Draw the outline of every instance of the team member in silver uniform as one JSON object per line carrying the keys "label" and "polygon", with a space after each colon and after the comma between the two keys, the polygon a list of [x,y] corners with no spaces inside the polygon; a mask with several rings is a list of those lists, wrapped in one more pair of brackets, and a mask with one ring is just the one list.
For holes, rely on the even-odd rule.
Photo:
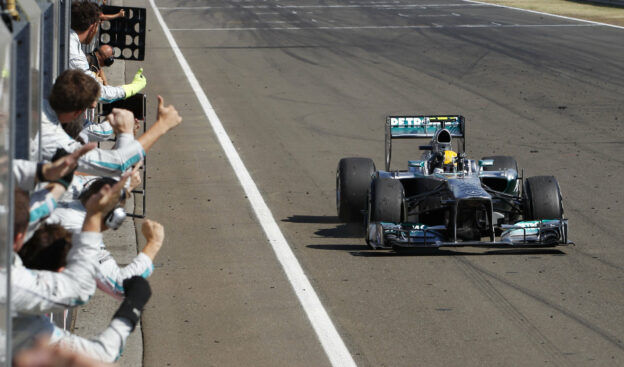
{"label": "team member in silver uniform", "polygon": [[[23,241],[28,241],[40,223],[54,211],[57,207],[58,202],[72,181],[73,173],[76,168],[79,157],[95,147],[95,144],[87,144],[72,154],[67,154],[56,158],[52,163],[40,162],[35,162],[17,159],[13,160],[13,171],[17,187],[25,191],[30,191],[34,189],[37,182],[41,183],[48,182],[45,187],[30,194],[29,207],[30,214],[27,232]],[[78,226],[82,227],[82,222]]]}
{"label": "team member in silver uniform", "polygon": [[[120,267],[102,241],[98,258],[99,265],[96,279],[98,288],[108,294],[118,298],[124,295],[123,282],[133,276],[149,277],[153,271],[153,261],[162,246],[164,235],[164,231],[162,225],[147,219],[142,226],[142,232],[146,240],[146,244],[140,252],[128,265]],[[63,204],[52,213],[45,221],[49,224],[59,224],[71,232],[80,231],[81,224],[84,220],[85,214],[84,203],[105,184],[114,184],[114,180],[110,178],[100,178],[88,183],[78,200]],[[130,186],[127,191],[140,184],[140,175],[138,171],[134,171]],[[123,208],[123,203],[119,204]]]}
{"label": "team member in silver uniform", "polygon": [[58,181],[77,168],[78,160],[82,155],[95,148],[96,144],[87,144],[71,153],[51,162],[36,162],[18,159],[14,159],[12,168],[17,187],[25,191],[30,191],[34,189],[36,184],[42,182],[51,182]]}
{"label": "team member in silver uniform", "polygon": [[[16,190],[15,199],[15,232],[13,247],[14,251],[11,268],[11,310],[22,315],[36,316],[32,320],[34,325],[38,324],[36,317],[48,312],[58,311],[84,304],[88,301],[95,291],[95,281],[97,266],[97,255],[102,238],[101,229],[101,222],[103,215],[109,211],[118,202],[122,188],[127,178],[127,176],[111,189],[108,185],[90,200],[82,233],[74,234],[72,240],[73,246],[67,257],[67,265],[63,272],[35,271],[25,268],[16,252],[20,250],[23,244],[28,222],[28,196],[24,191]],[[29,323],[24,323],[19,327],[15,327],[14,341],[29,340],[37,334],[37,328],[31,328]],[[6,272],[6,268],[0,268],[0,303],[6,303]],[[0,360],[4,359],[4,349],[0,349]],[[0,340],[0,348],[4,348],[5,343]],[[6,337],[0,334],[0,339]]]}
{"label": "team member in silver uniform", "polygon": [[[72,241],[73,245],[67,257],[67,264],[62,272],[40,271],[26,269],[22,264],[20,257],[15,253],[11,271],[12,309],[16,314],[13,315],[13,346],[16,351],[33,343],[36,337],[47,336],[50,343],[56,343],[98,359],[110,362],[116,360],[120,355],[127,338],[134,328],[140,317],[140,313],[151,294],[148,283],[142,278],[138,277],[124,281],[126,297],[107,328],[99,335],[91,339],[82,338],[55,327],[43,313],[59,310],[85,303],[95,291],[96,255],[101,240],[102,222],[105,214],[117,204],[127,176],[113,187],[105,186],[86,203],[87,212],[82,233],[73,236]],[[16,233],[23,233],[28,214],[23,208],[28,199],[16,193]],[[16,236],[13,250],[18,251],[23,244],[20,240],[21,236]],[[0,349],[0,360],[4,360],[5,352]],[[0,270],[0,278],[7,276]],[[4,286],[6,282],[0,282],[0,287]],[[0,348],[6,345],[0,341]],[[0,298],[0,303],[7,300]]]}
{"label": "team member in silver uniform", "polygon": [[[87,58],[82,49],[80,44],[90,44],[97,33],[100,21],[100,10],[98,5],[92,2],[78,1],[72,2],[71,17],[71,26],[69,56],[69,68],[81,70],[94,78],[98,77],[90,69]],[[142,90],[146,85],[146,80],[142,73],[142,68],[135,75],[131,83],[120,86],[105,85],[101,84],[102,90],[100,101],[107,103],[113,102],[117,100],[129,98]]]}
{"label": "team member in silver uniform", "polygon": [[[182,120],[174,106],[164,106],[163,99],[159,97],[157,121],[141,136],[135,141],[134,136],[134,117],[130,111],[115,109],[108,117],[109,122],[115,130],[119,141],[115,149],[111,150],[99,149],[93,149],[79,159],[77,171],[98,176],[118,176],[130,167],[140,161],[155,142],[168,131],[178,125]],[[46,100],[41,126],[41,152],[44,159],[50,160],[59,148],[71,153],[79,149],[83,145],[72,138],[63,130],[61,125],[72,121],[95,103],[99,92],[99,86],[97,82],[79,70],[67,70],[57,78],[50,94],[49,104]],[[38,147],[35,139],[33,145],[33,154]]]}

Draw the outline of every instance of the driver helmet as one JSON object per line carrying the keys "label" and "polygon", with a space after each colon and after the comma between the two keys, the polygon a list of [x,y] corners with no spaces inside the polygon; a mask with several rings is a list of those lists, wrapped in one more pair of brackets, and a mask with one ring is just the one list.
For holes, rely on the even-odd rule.
{"label": "driver helmet", "polygon": [[444,159],[443,166],[445,171],[448,172],[452,172],[456,170],[457,164],[456,162],[457,154],[455,151],[449,150],[445,150],[444,153]]}

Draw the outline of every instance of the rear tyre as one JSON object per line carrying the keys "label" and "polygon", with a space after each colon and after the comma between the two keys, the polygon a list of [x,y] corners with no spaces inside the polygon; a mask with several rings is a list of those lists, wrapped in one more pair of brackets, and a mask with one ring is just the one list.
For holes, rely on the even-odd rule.
{"label": "rear tyre", "polygon": [[359,222],[363,221],[362,211],[366,209],[368,191],[372,177],[376,170],[374,163],[370,158],[344,158],[339,161],[336,176],[336,198],[337,214],[341,221],[346,222]]}
{"label": "rear tyre", "polygon": [[554,176],[536,176],[527,178],[524,182],[524,189],[523,193],[524,205],[524,220],[530,220],[555,219],[563,219],[563,207],[560,189],[557,181]]}
{"label": "rear tyre", "polygon": [[370,201],[370,207],[369,212],[371,222],[391,222],[398,223],[402,221],[404,197],[404,190],[402,185],[399,180],[384,178],[375,178],[371,184]]}

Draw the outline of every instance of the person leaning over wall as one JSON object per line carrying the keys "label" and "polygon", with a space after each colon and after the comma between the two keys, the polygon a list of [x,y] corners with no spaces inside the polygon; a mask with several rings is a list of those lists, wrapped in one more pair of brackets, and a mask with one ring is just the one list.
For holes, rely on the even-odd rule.
{"label": "person leaning over wall", "polygon": [[[141,160],[157,140],[173,128],[180,124],[182,119],[173,105],[165,106],[162,97],[158,96],[158,107],[157,120],[145,133],[135,140],[134,135],[135,118],[129,110],[115,109],[106,118],[115,131],[117,138],[117,144],[115,149],[109,150],[97,148],[89,152],[80,158],[78,162],[78,172],[99,176],[117,176]],[[40,133],[41,137],[41,154],[44,159],[51,159],[59,148],[71,153],[80,148],[82,144],[68,136],[60,124],[70,123],[87,109],[95,105],[99,94],[99,85],[95,80],[79,70],[66,70],[56,79],[48,100],[45,100]],[[33,142],[33,154],[38,149],[36,137]]]}
{"label": "person leaning over wall", "polygon": [[[90,70],[87,58],[82,49],[80,44],[90,44],[97,33],[100,22],[100,9],[98,5],[92,2],[86,1],[73,1],[71,11],[71,25],[69,55],[69,68],[83,71],[95,79],[98,76]],[[131,83],[119,86],[102,85],[102,89],[100,101],[104,103],[108,103],[131,97],[145,88],[147,82],[143,74],[142,68],[140,68],[135,75]]]}
{"label": "person leaning over wall", "polygon": [[[102,238],[101,218],[118,202],[123,185],[130,174],[126,174],[123,180],[113,187],[108,186],[102,189],[100,193],[91,200],[81,232],[73,236],[72,241],[73,245],[67,257],[67,264],[63,272],[37,271],[30,270],[23,266],[21,259],[17,253],[23,246],[29,218],[29,202],[28,193],[18,188],[15,189],[14,212],[14,234],[11,273],[11,311],[23,315],[37,316],[49,312],[61,311],[65,309],[85,304],[95,292],[96,284],[97,255]],[[26,346],[38,332],[38,327],[29,328],[25,322],[22,326],[13,330],[13,345],[17,347]],[[6,285],[7,269],[0,267],[0,303],[6,304],[7,289],[3,289]],[[5,342],[0,339],[0,362],[5,360]],[[2,340],[6,335],[0,335]]]}
{"label": "person leaning over wall", "polygon": [[[124,289],[123,284],[124,280],[134,276],[150,277],[154,270],[153,261],[160,250],[164,240],[164,229],[162,225],[150,220],[144,220],[141,230],[146,240],[145,246],[134,259],[124,266],[120,266],[106,248],[105,243],[101,244],[98,260],[97,284],[98,288],[106,293],[115,297],[123,296]],[[107,177],[103,177],[93,180],[85,186],[77,201],[71,203],[54,211],[45,222],[49,224],[58,224],[72,232],[79,232],[86,213],[84,206],[93,194],[97,193],[104,184],[114,184],[117,180]],[[43,260],[36,256],[33,261],[38,264]],[[140,178],[138,171],[133,171],[133,176]],[[102,228],[109,229],[108,225],[104,223]],[[124,203],[120,203],[119,207],[123,207]]]}
{"label": "person leaning over wall", "polygon": [[[122,352],[127,338],[134,329],[139,320],[140,313],[152,294],[147,280],[140,277],[132,277],[124,281],[125,298],[108,327],[98,335],[90,339],[83,338],[56,327],[42,311],[32,307],[32,301],[26,302],[20,295],[30,293],[42,298],[56,298],[61,289],[38,287],[27,279],[38,277],[49,282],[62,279],[61,275],[78,277],[82,281],[94,280],[96,273],[91,271],[81,274],[76,272],[77,265],[82,266],[77,270],[96,269],[98,264],[93,257],[80,257],[85,254],[93,256],[92,246],[86,247],[82,237],[90,237],[101,240],[101,234],[105,215],[117,205],[126,180],[130,177],[127,173],[124,178],[113,186],[105,185],[85,203],[87,214],[80,234],[76,235],[70,240],[70,233],[58,225],[45,225],[37,231],[30,242],[14,249],[25,255],[25,260],[32,266],[53,270],[54,271],[30,270],[31,274],[17,274],[12,269],[12,275],[19,275],[11,281],[15,297],[12,301],[13,309],[15,313],[12,317],[13,326],[12,343],[14,353],[31,345],[40,337],[49,338],[48,342],[66,347],[105,362],[112,362],[118,359]],[[16,193],[16,226],[23,221],[23,200],[19,200],[21,195]],[[65,288],[72,288],[73,284],[64,282]],[[20,255],[14,254],[14,259],[21,259]],[[66,252],[70,247],[69,254],[65,259]],[[20,226],[16,228],[16,232],[21,230]],[[15,268],[21,267],[17,262]],[[73,247],[75,239],[77,247]]]}

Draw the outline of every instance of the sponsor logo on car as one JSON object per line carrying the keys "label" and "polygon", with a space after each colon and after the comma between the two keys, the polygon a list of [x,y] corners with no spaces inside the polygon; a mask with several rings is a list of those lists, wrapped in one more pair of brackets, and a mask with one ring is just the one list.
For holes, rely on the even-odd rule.
{"label": "sponsor logo on car", "polygon": [[419,117],[392,117],[391,120],[391,126],[418,126],[428,121],[428,119]]}

